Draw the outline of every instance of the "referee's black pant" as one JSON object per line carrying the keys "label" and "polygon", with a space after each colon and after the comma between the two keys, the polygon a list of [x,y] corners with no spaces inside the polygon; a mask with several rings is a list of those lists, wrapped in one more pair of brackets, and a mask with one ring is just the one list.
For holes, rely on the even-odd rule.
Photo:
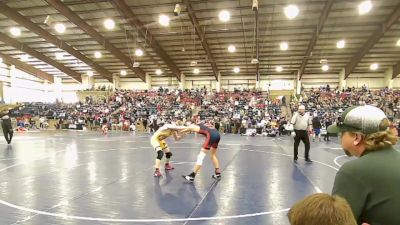
{"label": "referee's black pant", "polygon": [[8,144],[11,143],[13,135],[13,130],[11,126],[8,126],[4,124],[2,124],[2,128],[4,136]]}
{"label": "referee's black pant", "polygon": [[294,139],[295,139],[294,146],[294,159],[297,160],[298,158],[298,149],[300,142],[300,140],[303,141],[303,142],[305,146],[305,159],[309,159],[310,144],[309,137],[307,131],[308,130],[295,130],[295,133],[296,135]]}

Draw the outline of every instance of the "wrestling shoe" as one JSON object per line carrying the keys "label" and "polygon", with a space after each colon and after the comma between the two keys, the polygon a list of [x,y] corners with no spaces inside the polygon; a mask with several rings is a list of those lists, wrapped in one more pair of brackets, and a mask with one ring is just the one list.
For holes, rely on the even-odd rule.
{"label": "wrestling shoe", "polygon": [[194,180],[195,178],[189,175],[184,176],[186,175],[182,175],[183,178],[188,181],[193,182],[194,182]]}
{"label": "wrestling shoe", "polygon": [[174,168],[174,166],[170,163],[166,163],[165,166],[165,170],[173,170]]}
{"label": "wrestling shoe", "polygon": [[157,168],[154,173],[154,177],[162,177],[162,174],[161,173]]}
{"label": "wrestling shoe", "polygon": [[213,179],[220,180],[221,178],[221,174],[219,173],[217,174],[213,174],[212,177]]}

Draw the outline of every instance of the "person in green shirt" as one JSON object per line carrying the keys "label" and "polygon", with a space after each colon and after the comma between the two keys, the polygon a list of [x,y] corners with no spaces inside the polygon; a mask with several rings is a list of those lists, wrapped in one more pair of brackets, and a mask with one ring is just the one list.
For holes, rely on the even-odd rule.
{"label": "person in green shirt", "polygon": [[332,194],[345,198],[351,207],[358,224],[367,223],[373,225],[400,225],[400,152],[396,151],[393,147],[399,139],[389,131],[390,122],[383,111],[373,106],[361,106],[348,108],[339,119],[337,123],[328,127],[328,133],[338,133],[345,153],[349,156],[356,156],[358,159],[345,163],[340,169],[335,178]]}

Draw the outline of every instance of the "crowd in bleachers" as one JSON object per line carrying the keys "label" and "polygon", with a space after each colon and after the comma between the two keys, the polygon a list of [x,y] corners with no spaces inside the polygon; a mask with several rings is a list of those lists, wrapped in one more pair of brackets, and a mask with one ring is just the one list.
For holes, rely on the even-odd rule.
{"label": "crowd in bleachers", "polygon": [[34,103],[28,103],[24,106],[17,109],[13,110],[12,115],[16,117],[18,126],[28,128],[38,128],[32,125],[38,120],[42,121],[43,117],[47,119],[56,119],[58,122],[54,125],[58,128],[65,128],[86,125],[88,129],[98,129],[101,124],[108,124],[110,128],[130,130],[137,119],[150,129],[156,129],[156,125],[158,125],[174,118],[188,118],[192,116],[193,107],[200,105],[202,100],[202,90],[190,90],[182,91],[163,89],[161,88],[157,91],[148,91],[140,92],[120,90],[116,91],[110,96],[103,98],[96,96],[88,96],[82,101],[76,104],[66,104],[58,103],[54,104]]}
{"label": "crowd in bleachers", "polygon": [[[159,126],[167,122],[178,119],[184,120],[193,119],[195,115],[198,120],[212,120],[221,132],[248,135],[260,135],[273,136],[287,134],[288,115],[282,112],[281,108],[286,105],[286,97],[271,99],[269,95],[260,91],[246,90],[224,91],[218,93],[206,90],[205,88],[188,90],[171,90],[161,88],[157,90],[143,91],[117,90],[107,97],[89,96],[77,104],[68,104],[58,103],[54,104],[30,103],[13,111],[20,127],[37,129],[55,126],[57,128],[76,128],[99,129],[102,124],[107,124],[110,129],[117,130],[134,130],[139,123],[149,132],[155,131]],[[313,123],[315,127],[320,127],[324,133],[325,128],[335,122],[340,113],[350,106],[368,104],[376,106],[382,109],[391,117],[397,117],[400,109],[400,92],[387,89],[369,91],[365,86],[361,89],[349,88],[345,90],[331,89],[329,85],[320,88],[303,91],[299,98],[290,102],[289,106],[293,113],[300,104],[304,105],[314,118]],[[57,120],[56,124],[50,125],[48,121],[53,119]]]}
{"label": "crowd in bleachers", "polygon": [[200,119],[213,118],[217,127],[220,127],[222,132],[227,133],[238,133],[246,135],[259,135],[263,134],[268,135],[275,136],[280,133],[280,125],[285,123],[285,115],[282,115],[281,108],[281,100],[277,99],[272,99],[265,93],[259,91],[243,90],[236,90],[232,92],[225,91],[218,93],[210,93],[204,98],[199,115]]}
{"label": "crowd in bleachers", "polygon": [[308,112],[310,112],[314,118],[316,118],[315,124],[321,123],[321,129],[324,129],[331,124],[334,123],[341,113],[348,107],[362,105],[373,105],[383,110],[394,123],[397,123],[395,119],[399,117],[400,107],[400,90],[391,90],[387,88],[376,90],[369,90],[367,86],[363,85],[361,89],[349,88],[340,90],[336,88],[332,88],[328,85],[317,88],[312,88],[309,90],[303,90],[302,93],[297,101],[292,101],[290,105],[292,112],[296,111],[300,104],[305,105]]}
{"label": "crowd in bleachers", "polygon": [[199,120],[214,120],[216,126],[224,133],[244,133],[247,128],[258,128],[261,134],[261,128],[272,129],[279,133],[279,124],[285,118],[281,115],[280,100],[273,100],[259,92],[249,90],[217,93],[208,91],[204,88],[189,90],[171,90],[161,88],[153,91],[139,91],[117,90],[107,97],[89,96],[77,104],[66,104],[58,103],[54,104],[30,103],[13,112],[17,118],[19,125],[28,128],[38,128],[34,125],[39,121],[41,128],[49,126],[47,120],[52,119],[57,119],[56,128],[73,128],[85,126],[89,129],[97,129],[105,122],[112,129],[128,130],[138,123],[142,124],[148,132],[154,131],[162,124],[177,119],[187,120],[193,118],[195,110]]}
{"label": "crowd in bleachers", "polygon": [[[117,101],[121,101],[120,115],[133,115],[140,120],[148,131],[154,131],[162,124],[171,120],[178,119],[190,119],[194,116],[193,113],[196,108],[199,109],[198,114],[198,119],[202,120],[207,119],[215,121],[215,126],[225,133],[238,133],[241,127],[250,127],[257,124],[257,118],[260,123],[265,115],[265,105],[269,105],[270,115],[276,115],[280,111],[278,103],[269,101],[261,96],[260,92],[247,91],[221,92],[223,93],[208,92],[205,88],[189,90],[170,90],[161,88],[157,91],[145,92],[123,91],[117,91],[118,98]],[[247,121],[250,121],[248,125]]]}

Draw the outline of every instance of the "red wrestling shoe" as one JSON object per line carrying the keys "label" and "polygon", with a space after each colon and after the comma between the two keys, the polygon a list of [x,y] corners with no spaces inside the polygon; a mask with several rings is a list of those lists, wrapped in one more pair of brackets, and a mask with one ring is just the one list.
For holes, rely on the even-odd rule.
{"label": "red wrestling shoe", "polygon": [[172,164],[170,163],[166,163],[165,166],[165,170],[173,170],[174,168]]}
{"label": "red wrestling shoe", "polygon": [[154,173],[154,177],[162,177],[162,175],[160,171],[158,170],[160,169],[156,169]]}

